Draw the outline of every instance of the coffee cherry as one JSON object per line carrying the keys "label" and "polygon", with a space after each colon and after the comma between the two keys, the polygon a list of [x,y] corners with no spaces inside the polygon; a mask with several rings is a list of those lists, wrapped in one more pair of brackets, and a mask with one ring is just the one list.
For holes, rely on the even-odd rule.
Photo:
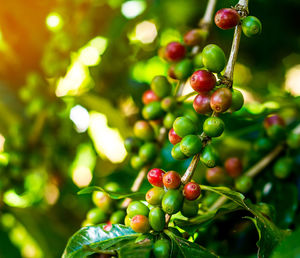
{"label": "coffee cherry", "polygon": [[243,193],[247,192],[251,189],[253,182],[252,178],[248,176],[244,175],[243,175],[239,177],[238,177],[235,182],[235,188],[239,191]]}
{"label": "coffee cherry", "polygon": [[131,157],[130,162],[130,163],[132,167],[133,168],[137,170],[141,169],[145,164],[145,162],[137,155],[135,155]]}
{"label": "coffee cherry", "polygon": [[156,157],[158,153],[158,149],[156,144],[155,143],[147,142],[149,143],[145,143],[140,149],[139,152],[139,156],[143,162],[148,163],[154,160]]}
{"label": "coffee cherry", "polygon": [[124,220],[124,222],[125,226],[130,227],[130,224],[131,220],[127,214]]}
{"label": "coffee cherry", "polygon": [[232,111],[237,111],[241,109],[244,103],[244,98],[241,92],[235,89],[234,89],[232,93],[232,101],[230,109]]}
{"label": "coffee cherry", "polygon": [[247,16],[242,22],[242,30],[244,34],[248,37],[251,37],[260,34],[262,30],[262,25],[259,19],[253,16]]}
{"label": "coffee cherry", "polygon": [[143,93],[142,97],[142,101],[144,105],[146,105],[154,101],[159,101],[159,97],[155,95],[155,93],[151,90],[147,90]]}
{"label": "coffee cherry", "polygon": [[205,67],[210,71],[216,73],[220,73],[225,68],[226,62],[226,58],[224,53],[222,49],[218,46],[214,44],[208,44],[202,51],[202,61]]}
{"label": "coffee cherry", "polygon": [[129,218],[132,218],[137,215],[141,215],[148,216],[149,212],[149,208],[146,205],[139,201],[132,201],[127,208],[126,213],[127,211],[127,216],[129,216]]}
{"label": "coffee cherry", "polygon": [[152,205],[160,205],[163,197],[165,193],[164,189],[163,188],[153,187],[155,188],[151,188],[146,194],[146,196],[145,198],[148,203]]}
{"label": "coffee cherry", "polygon": [[147,120],[155,120],[161,118],[164,114],[164,112],[162,108],[161,107],[161,103],[157,101],[155,101],[148,104],[143,107],[142,112],[143,117]]}
{"label": "coffee cherry", "polygon": [[199,197],[201,193],[201,189],[198,183],[190,182],[186,184],[183,189],[183,194],[186,199],[191,201],[195,200]]}
{"label": "coffee cherry", "polygon": [[173,124],[173,128],[175,132],[178,136],[183,137],[187,135],[192,134],[196,132],[196,128],[193,122],[193,121],[188,118],[184,116],[185,117],[180,117],[176,118],[176,119]]}
{"label": "coffee cherry", "polygon": [[113,202],[111,198],[105,193],[100,191],[94,191],[92,197],[93,203],[102,210],[106,213],[108,213],[112,211],[113,207]]}
{"label": "coffee cherry", "polygon": [[119,224],[123,222],[125,218],[126,214],[127,213],[123,210],[119,210],[115,212],[110,216],[110,220],[109,220],[111,224]]}
{"label": "coffee cherry", "polygon": [[189,31],[184,35],[184,43],[189,46],[193,46],[201,44],[207,37],[208,36],[208,32],[206,30],[198,29],[193,29]]}
{"label": "coffee cherry", "polygon": [[288,136],[287,141],[288,146],[292,149],[296,149],[300,148],[300,134],[295,132],[290,132]]}
{"label": "coffee cherry", "polygon": [[175,62],[180,60],[184,58],[185,54],[185,48],[181,43],[177,42],[172,42],[168,44],[165,49],[165,56],[167,60],[171,62]]}
{"label": "coffee cherry", "polygon": [[218,137],[223,134],[224,128],[225,126],[223,120],[217,117],[208,117],[204,122],[203,126],[203,130],[205,134],[211,137]]}
{"label": "coffee cherry", "polygon": [[138,152],[139,149],[142,145],[142,141],[136,137],[129,137],[125,139],[124,144],[126,150],[130,153],[134,153]]}
{"label": "coffee cherry", "polygon": [[196,216],[198,213],[199,207],[197,201],[189,201],[185,199],[183,203],[182,209],[181,211],[182,215],[188,218],[190,218]]}
{"label": "coffee cherry", "polygon": [[279,159],[278,159],[275,164],[273,168],[273,170],[275,177],[282,179],[287,178],[290,174],[292,170],[293,166],[293,159],[288,157],[283,157]]}
{"label": "coffee cherry", "polygon": [[161,240],[157,240],[154,244],[153,251],[155,258],[169,258],[170,256],[171,249],[171,245],[169,241],[170,240],[164,239],[159,239]]}
{"label": "coffee cherry", "polygon": [[267,129],[273,125],[278,125],[283,127],[285,126],[285,122],[282,117],[276,114],[272,114],[272,115],[267,116],[264,120],[263,124],[265,129]]}
{"label": "coffee cherry", "polygon": [[175,214],[179,211],[181,210],[184,198],[181,191],[180,190],[170,189],[172,190],[168,190],[165,194],[162,201],[162,208],[164,212],[170,215]]}
{"label": "coffee cherry", "polygon": [[185,59],[177,63],[174,67],[174,73],[177,79],[182,80],[183,80],[189,77],[193,71],[193,65],[192,61],[188,59]]}
{"label": "coffee cherry", "polygon": [[156,208],[152,208],[149,213],[149,218],[150,226],[154,229],[152,230],[158,231],[162,231],[164,229],[165,225],[165,214],[161,208],[157,207]]}
{"label": "coffee cherry", "polygon": [[161,169],[157,168],[154,168],[150,170],[147,175],[147,178],[150,184],[157,187],[163,187],[163,176],[165,173],[166,172]]}
{"label": "coffee cherry", "polygon": [[155,76],[152,80],[151,84],[150,86],[153,91],[158,97],[162,98],[167,96],[170,95],[171,91],[172,91],[172,87],[171,85],[165,76]]}
{"label": "coffee cherry", "polygon": [[175,120],[177,117],[176,118],[175,114],[169,112],[169,113],[166,114],[163,120],[163,124],[166,129],[171,129]]}
{"label": "coffee cherry", "polygon": [[136,215],[131,219],[130,226],[135,232],[140,233],[145,233],[149,231],[150,229],[149,219],[146,216],[142,215]]}
{"label": "coffee cherry", "polygon": [[267,135],[274,141],[279,141],[284,140],[286,136],[286,132],[284,127],[280,125],[275,124],[271,126],[266,130]]}
{"label": "coffee cherry", "polygon": [[180,143],[178,143],[175,145],[174,146],[171,151],[171,156],[176,160],[183,160],[188,158],[187,156],[182,153],[180,147]]}
{"label": "coffee cherry", "polygon": [[227,159],[226,160],[224,165],[226,170],[230,177],[234,178],[238,177],[242,173],[243,167],[242,163],[240,159],[236,157],[231,157]]}
{"label": "coffee cherry", "polygon": [[204,67],[204,65],[202,59],[202,53],[199,53],[195,55],[193,59],[193,63],[195,68],[200,68]]}
{"label": "coffee cherry", "polygon": [[206,92],[211,90],[215,87],[216,81],[216,79],[213,73],[210,72],[205,70],[198,70],[193,73],[190,79],[190,83],[192,88],[196,91],[200,93],[202,92]]}
{"label": "coffee cherry", "polygon": [[210,104],[210,100],[211,94],[206,92],[202,92],[204,93],[199,93],[195,98],[193,102],[193,107],[196,112],[200,114],[208,114],[212,112],[212,110]]}
{"label": "coffee cherry", "polygon": [[170,130],[168,134],[169,141],[174,145],[178,143],[182,140],[182,138],[176,134],[173,128],[171,129]]}
{"label": "coffee cherry", "polygon": [[233,9],[229,8],[223,8],[218,11],[215,16],[215,24],[220,28],[224,30],[230,29],[238,25],[240,20],[240,17],[237,11]]}
{"label": "coffee cherry", "polygon": [[176,64],[171,64],[168,70],[168,76],[173,79],[176,80],[177,80],[177,78],[175,74],[174,69]]}
{"label": "coffee cherry", "polygon": [[133,131],[134,131],[135,136],[141,139],[146,141],[150,141],[150,140],[154,139],[154,133],[153,129],[149,123],[147,121],[139,120],[134,125]]}
{"label": "coffee cherry", "polygon": [[103,223],[108,219],[107,215],[102,209],[98,208],[92,208],[87,214],[87,219],[90,223],[95,224]]}
{"label": "coffee cherry", "polygon": [[222,167],[219,166],[215,166],[217,167],[207,169],[206,172],[206,179],[210,184],[215,185],[220,185],[224,184],[228,181],[226,173]]}
{"label": "coffee cherry", "polygon": [[173,171],[170,171],[163,175],[163,182],[164,186],[168,189],[175,189],[179,187],[181,183],[181,177],[177,172]]}
{"label": "coffee cherry", "polygon": [[161,106],[164,111],[168,112],[172,111],[176,108],[177,104],[176,99],[174,97],[170,96],[166,97],[161,101]]}
{"label": "coffee cherry", "polygon": [[220,113],[224,112],[230,108],[232,101],[232,95],[231,91],[227,88],[219,88],[213,93],[211,97],[210,102],[211,107],[215,112]]}
{"label": "coffee cherry", "polygon": [[183,154],[188,157],[190,157],[200,152],[202,148],[202,142],[200,138],[196,135],[187,135],[181,140],[180,145],[180,149]]}
{"label": "coffee cherry", "polygon": [[201,154],[200,159],[201,161],[206,167],[211,168],[215,167],[219,158],[216,152],[213,147],[212,147],[210,143],[209,145],[205,146]]}
{"label": "coffee cherry", "polygon": [[266,152],[270,151],[273,147],[273,143],[269,138],[263,137],[261,138],[259,138],[254,144],[254,150],[257,151]]}

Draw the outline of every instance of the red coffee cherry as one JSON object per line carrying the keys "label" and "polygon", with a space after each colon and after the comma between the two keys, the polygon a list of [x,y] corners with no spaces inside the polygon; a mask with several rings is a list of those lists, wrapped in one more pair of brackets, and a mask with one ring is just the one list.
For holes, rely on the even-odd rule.
{"label": "red coffee cherry", "polygon": [[144,105],[146,105],[150,103],[155,101],[159,101],[159,97],[156,95],[155,94],[152,90],[147,90],[143,93],[142,97],[142,101]]}
{"label": "red coffee cherry", "polygon": [[227,182],[227,176],[225,171],[222,167],[218,166],[215,166],[217,167],[207,169],[206,172],[206,179],[210,184],[214,185],[218,185],[223,184]]}
{"label": "red coffee cherry", "polygon": [[163,177],[165,173],[166,172],[161,169],[157,168],[153,168],[148,172],[147,177],[148,180],[151,185],[159,187],[163,187]]}
{"label": "red coffee cherry", "polygon": [[193,89],[198,92],[200,93],[209,91],[213,89],[216,83],[216,79],[213,73],[210,72],[205,70],[198,70],[193,73],[190,79],[190,83]]}
{"label": "red coffee cherry", "polygon": [[181,183],[181,177],[177,172],[173,171],[170,171],[165,174],[164,174],[163,178],[163,182],[164,186],[168,189],[175,189],[179,187]]}
{"label": "red coffee cherry", "polygon": [[215,112],[219,113],[224,112],[230,108],[232,101],[232,95],[231,91],[227,88],[220,88],[214,92],[211,97],[210,102],[211,107]]}
{"label": "red coffee cherry", "polygon": [[185,48],[181,43],[177,42],[172,42],[168,44],[165,49],[165,56],[167,60],[171,62],[175,62],[180,60],[184,58],[185,54]]}
{"label": "red coffee cherry", "polygon": [[239,24],[240,18],[240,17],[237,11],[233,9],[229,8],[223,8],[218,11],[215,16],[215,24],[220,28],[224,30],[230,29],[234,27]]}
{"label": "red coffee cherry", "polygon": [[243,168],[243,167],[242,163],[240,159],[236,157],[231,157],[226,160],[224,165],[226,170],[230,177],[235,178],[241,175]]}
{"label": "red coffee cherry", "polygon": [[203,30],[199,29],[193,29],[189,31],[184,35],[184,43],[189,46],[193,46],[201,44],[206,37],[207,36],[207,32]]}
{"label": "red coffee cherry", "polygon": [[169,141],[174,145],[178,143],[182,140],[182,138],[176,134],[173,128],[171,129],[170,130],[168,134]]}
{"label": "red coffee cherry", "polygon": [[146,216],[142,215],[135,215],[131,220],[130,225],[133,230],[138,233],[145,233],[149,231],[150,229],[150,225],[149,220]]}
{"label": "red coffee cherry", "polygon": [[199,197],[201,193],[201,189],[198,183],[190,182],[185,185],[183,190],[183,194],[187,200],[195,200]]}
{"label": "red coffee cherry", "polygon": [[268,116],[264,119],[264,120],[263,124],[265,128],[266,129],[267,129],[273,125],[278,125],[283,127],[285,126],[285,122],[282,117],[281,117],[277,114],[273,114]]}
{"label": "red coffee cherry", "polygon": [[196,112],[200,114],[209,114],[212,110],[210,104],[210,100],[211,94],[210,94],[206,92],[202,92],[204,93],[199,93],[195,98],[193,103],[193,107]]}

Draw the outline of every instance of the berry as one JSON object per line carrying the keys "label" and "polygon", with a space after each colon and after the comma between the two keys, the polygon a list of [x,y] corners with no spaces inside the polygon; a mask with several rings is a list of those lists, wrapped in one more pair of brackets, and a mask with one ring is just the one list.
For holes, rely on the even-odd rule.
{"label": "berry", "polygon": [[130,227],[130,224],[131,220],[127,214],[124,220],[124,222],[125,226]]}
{"label": "berry", "polygon": [[160,239],[155,242],[153,249],[153,251],[155,258],[166,258],[170,257],[171,248],[171,244],[170,244],[169,240],[165,239]]}
{"label": "berry", "polygon": [[209,145],[205,146],[201,154],[200,159],[201,161],[206,167],[211,168],[215,167],[219,158],[217,153],[211,145],[210,143]]}
{"label": "berry", "polygon": [[269,137],[273,140],[275,141],[279,141],[283,140],[286,136],[286,132],[284,127],[280,125],[274,124],[275,125],[271,125],[266,131],[266,132],[268,136]]}
{"label": "berry", "polygon": [[197,29],[193,29],[189,31],[184,35],[184,43],[189,46],[193,46],[201,44],[207,37],[208,36],[208,32],[205,30]]}
{"label": "berry", "polygon": [[92,197],[92,199],[94,204],[105,212],[107,213],[111,211],[113,207],[113,202],[111,198],[105,193],[100,191],[94,191]]}
{"label": "berry", "polygon": [[234,178],[238,177],[242,173],[243,167],[242,163],[240,159],[236,157],[231,157],[227,159],[226,160],[224,165],[226,170],[230,177]]}
{"label": "berry", "polygon": [[199,53],[195,55],[193,59],[193,63],[195,68],[200,68],[204,67],[203,61],[202,58],[202,53]]}
{"label": "berry", "polygon": [[136,215],[131,219],[130,226],[135,232],[140,233],[145,233],[149,231],[150,229],[149,219],[146,216],[142,215]]}
{"label": "berry", "polygon": [[132,167],[133,168],[137,170],[141,169],[145,164],[145,162],[137,155],[135,155],[131,157],[130,163]]}
{"label": "berry", "polygon": [[276,114],[272,114],[272,115],[267,116],[264,120],[263,124],[265,129],[267,129],[274,125],[282,126],[283,127],[285,126],[285,122],[282,117]]}
{"label": "berry", "polygon": [[208,44],[202,51],[202,61],[205,67],[210,71],[215,73],[219,73],[225,68],[226,62],[226,58],[224,53],[222,49],[218,46],[214,44]]}
{"label": "berry", "polygon": [[193,73],[190,79],[190,83],[192,88],[196,91],[200,93],[201,92],[206,92],[211,90],[215,87],[216,81],[216,79],[213,73],[205,70],[198,70]]}
{"label": "berry", "polygon": [[110,220],[111,224],[119,224],[123,222],[125,218],[126,214],[127,213],[123,210],[119,210],[115,212],[110,216]]}
{"label": "berry", "polygon": [[169,112],[169,113],[166,114],[163,120],[163,124],[166,129],[171,129],[176,118],[175,114]]}
{"label": "berry", "polygon": [[177,172],[173,171],[170,171],[163,175],[163,182],[164,186],[168,189],[175,189],[179,187],[181,183],[181,177]]}
{"label": "berry", "polygon": [[189,201],[185,199],[183,203],[182,209],[181,212],[183,216],[190,218],[196,216],[198,213],[198,208],[199,210],[198,203],[195,201]]}
{"label": "berry", "polygon": [[248,37],[251,37],[260,34],[262,30],[262,25],[259,19],[253,16],[247,16],[242,22],[242,30],[244,34]]}
{"label": "berry", "polygon": [[107,220],[107,216],[105,212],[102,209],[98,208],[92,208],[87,214],[87,219],[90,223],[95,224],[103,223]]}
{"label": "berry", "polygon": [[158,151],[157,145],[155,143],[147,142],[149,143],[145,143],[140,149],[139,152],[139,156],[143,162],[148,163],[152,161],[156,158]]}
{"label": "berry", "polygon": [[200,114],[208,114],[212,112],[212,110],[210,104],[210,100],[211,94],[210,94],[206,92],[201,92],[203,93],[199,93],[195,98],[193,102],[193,107],[196,112]]}
{"label": "berry", "polygon": [[183,189],[183,194],[186,199],[191,201],[195,200],[199,197],[201,193],[201,189],[198,183],[190,182],[186,184]]}
{"label": "berry", "polygon": [[230,29],[238,25],[240,20],[240,17],[237,11],[233,9],[229,8],[222,8],[224,9],[220,9],[216,14],[214,20],[215,20],[215,24],[220,28],[224,30]]}
{"label": "berry", "polygon": [[170,130],[168,134],[169,141],[174,145],[178,143],[182,140],[182,138],[176,134],[173,128],[171,129]]}
{"label": "berry", "polygon": [[113,192],[120,192],[121,189],[119,184],[115,182],[109,182],[105,184],[104,188],[106,191]]}
{"label": "berry", "polygon": [[146,141],[150,141],[150,140],[154,139],[154,133],[153,129],[149,123],[147,121],[139,120],[134,125],[133,131],[134,131],[135,136],[141,139]]}
{"label": "berry", "polygon": [[162,109],[166,111],[167,112],[173,111],[176,107],[177,103],[175,98],[170,96],[167,97],[166,97],[161,101],[161,105]]}
{"label": "berry", "polygon": [[183,160],[188,158],[188,157],[184,155],[181,151],[180,147],[180,143],[178,143],[175,145],[174,146],[171,151],[171,156],[176,160]]}
{"label": "berry", "polygon": [[129,218],[132,218],[137,215],[141,215],[148,216],[149,212],[149,208],[143,203],[139,201],[132,201],[127,208],[126,213],[127,211],[127,216],[129,216]]}
{"label": "berry", "polygon": [[270,151],[273,147],[273,143],[270,139],[266,137],[261,137],[263,138],[259,138],[255,143],[254,146],[254,150],[257,151],[266,152]]}
{"label": "berry", "polygon": [[227,181],[227,177],[226,173],[222,167],[216,166],[217,167],[207,169],[206,172],[206,179],[210,184],[215,185],[225,184]]}
{"label": "berry", "polygon": [[290,132],[287,139],[287,143],[290,148],[295,149],[300,148],[300,134],[295,132],[291,132],[291,134]]}
{"label": "berry", "polygon": [[159,101],[159,97],[155,95],[155,93],[151,90],[147,90],[143,93],[142,97],[142,101],[144,105],[146,105],[154,101]]}
{"label": "berry", "polygon": [[200,152],[202,148],[202,142],[200,138],[196,135],[187,135],[181,140],[180,145],[180,149],[183,154],[188,157],[190,157]]}
{"label": "berry", "polygon": [[134,153],[138,152],[139,149],[142,145],[142,141],[136,137],[129,137],[125,139],[124,144],[126,150],[130,153]]}
{"label": "berry", "polygon": [[162,98],[167,96],[170,95],[171,91],[172,91],[172,87],[171,85],[165,76],[161,76],[160,74],[160,76],[156,76],[153,78],[150,86],[153,91],[158,97]]}
{"label": "berry", "polygon": [[162,208],[164,212],[171,215],[176,213],[181,210],[184,198],[181,191],[180,190],[170,189],[172,190],[168,190],[164,196],[162,202]]}
{"label": "berry", "polygon": [[211,107],[215,112],[220,113],[224,112],[230,108],[232,101],[232,95],[231,91],[227,88],[219,88],[213,93],[211,97],[210,102]]}
{"label": "berry", "polygon": [[278,159],[275,164],[273,168],[273,170],[275,177],[282,179],[287,178],[290,174],[293,168],[293,159],[288,157],[283,157],[279,159]]}
{"label": "berry", "polygon": [[165,193],[165,192],[163,188],[153,187],[155,188],[151,188],[146,194],[145,198],[148,203],[152,205],[160,205],[163,197]]}
{"label": "berry", "polygon": [[188,118],[184,116],[185,117],[180,117],[176,118],[176,119],[173,124],[173,128],[175,132],[178,136],[183,137],[187,135],[192,134],[196,132],[196,127],[191,119]]}
{"label": "berry", "polygon": [[164,114],[164,112],[161,106],[160,102],[156,101],[155,101],[148,104],[143,107],[142,112],[143,117],[147,120],[155,120],[161,118]]}
{"label": "berry", "polygon": [[157,168],[154,168],[150,170],[147,175],[147,178],[150,184],[157,187],[163,187],[163,176],[165,173],[166,172],[161,169]]}
{"label": "berry", "polygon": [[223,120],[217,117],[210,117],[206,119],[203,124],[203,130],[205,134],[211,137],[218,137],[223,133],[224,129],[225,126]]}
{"label": "berry", "polygon": [[251,189],[253,182],[252,178],[248,176],[244,175],[239,177],[238,177],[235,182],[235,188],[239,191],[244,193],[249,191]]}
{"label": "berry", "polygon": [[167,60],[171,62],[175,62],[180,60],[184,58],[185,54],[185,48],[181,43],[177,42],[172,42],[168,44],[165,49],[165,56]]}
{"label": "berry", "polygon": [[177,79],[182,80],[183,80],[189,77],[193,71],[193,65],[192,61],[188,59],[185,59],[177,63],[174,67],[174,73]]}
{"label": "berry", "polygon": [[232,101],[230,109],[232,111],[237,111],[241,109],[244,103],[244,98],[241,92],[235,89],[234,89],[232,93]]}
{"label": "berry", "polygon": [[168,76],[173,79],[177,80],[177,78],[174,71],[175,65],[176,64],[172,64],[172,66],[171,64],[168,70]]}
{"label": "berry", "polygon": [[152,230],[158,231],[162,231],[164,229],[165,223],[165,214],[161,208],[157,207],[152,209],[151,209],[149,213],[149,218],[150,226],[154,229]]}

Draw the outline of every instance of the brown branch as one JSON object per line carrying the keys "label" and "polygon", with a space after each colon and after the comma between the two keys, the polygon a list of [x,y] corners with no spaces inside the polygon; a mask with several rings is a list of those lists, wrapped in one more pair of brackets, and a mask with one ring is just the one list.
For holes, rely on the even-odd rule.
{"label": "brown branch", "polygon": [[214,12],[215,7],[217,0],[209,0],[207,4],[206,10],[204,15],[202,19],[200,20],[199,25],[200,28],[208,31],[211,25]]}

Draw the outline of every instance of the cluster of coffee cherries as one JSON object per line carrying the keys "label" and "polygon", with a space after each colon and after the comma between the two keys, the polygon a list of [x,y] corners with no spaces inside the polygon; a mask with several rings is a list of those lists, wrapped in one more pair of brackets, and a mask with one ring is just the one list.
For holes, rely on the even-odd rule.
{"label": "cluster of coffee cherries", "polygon": [[155,168],[148,171],[147,178],[149,182],[153,187],[146,194],[145,198],[147,202],[147,205],[140,201],[134,201],[130,203],[127,209],[127,215],[125,219],[125,224],[130,226],[134,231],[141,233],[149,232],[151,228],[155,231],[162,231],[165,227],[165,214],[173,215],[180,211],[182,215],[189,218],[197,215],[198,211],[198,199],[201,193],[201,188],[196,182],[190,182],[184,185],[181,182],[181,175],[174,171],[165,172],[161,169]]}
{"label": "cluster of coffee cherries", "polygon": [[[96,207],[89,210],[87,213],[85,221],[83,223],[84,226],[90,225],[94,225],[102,223],[107,223],[107,225],[123,223],[126,213],[124,210],[118,209],[118,204],[116,200],[111,199],[107,193],[100,191],[94,191],[92,197],[92,201]],[[108,182],[104,187],[105,190],[111,192],[120,192],[120,187],[117,183],[113,182]]]}

